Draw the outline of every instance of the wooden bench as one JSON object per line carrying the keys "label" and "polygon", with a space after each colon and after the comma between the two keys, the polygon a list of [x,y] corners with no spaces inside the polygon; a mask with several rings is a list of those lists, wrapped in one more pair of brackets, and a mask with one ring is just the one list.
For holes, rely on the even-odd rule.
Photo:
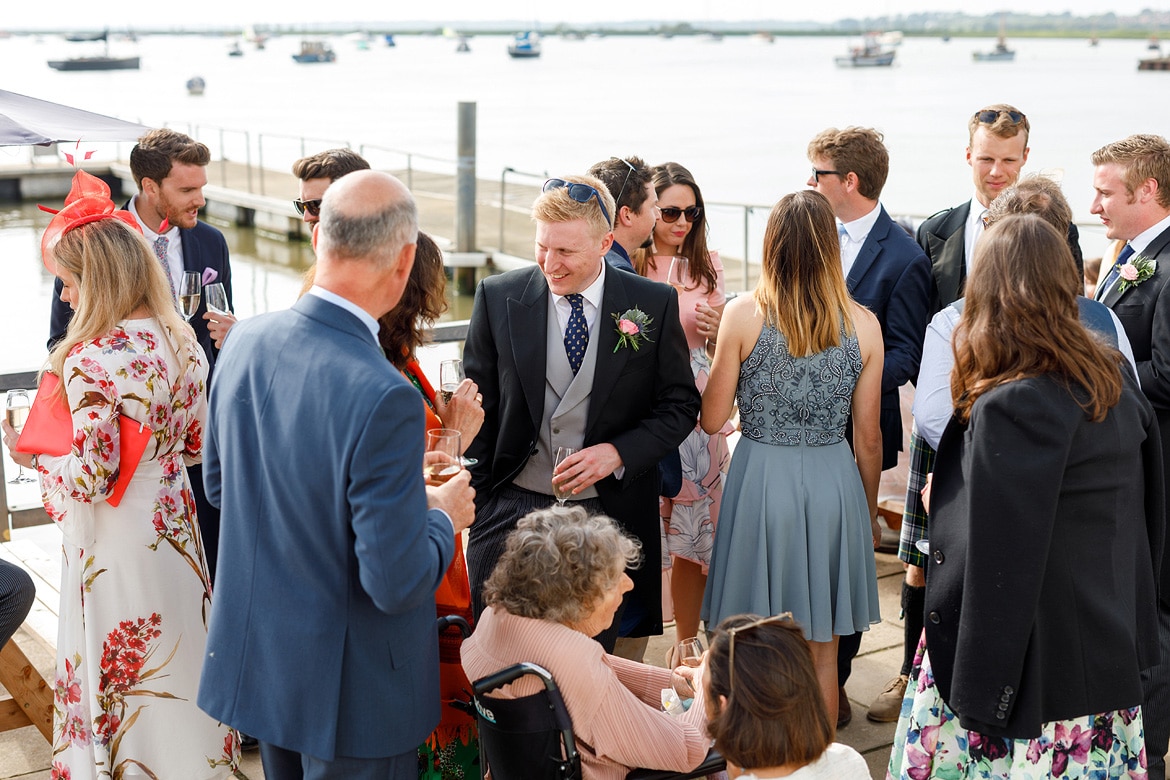
{"label": "wooden bench", "polygon": [[[10,640],[0,651],[0,685],[11,695],[0,699],[0,732],[34,725],[48,742],[52,744],[53,690],[14,639]],[[40,546],[30,541],[20,540],[0,544],[0,558],[20,566],[32,576],[36,590],[36,599],[22,627],[25,633],[54,656],[59,604],[60,558],[47,552]]]}

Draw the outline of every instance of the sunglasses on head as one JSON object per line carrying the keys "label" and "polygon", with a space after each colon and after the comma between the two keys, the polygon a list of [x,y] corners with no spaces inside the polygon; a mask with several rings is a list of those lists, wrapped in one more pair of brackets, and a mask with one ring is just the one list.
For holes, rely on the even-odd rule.
{"label": "sunglasses on head", "polygon": [[293,204],[298,213],[303,216],[307,212],[312,216],[319,216],[322,199],[313,199],[305,201],[295,199]]}
{"label": "sunglasses on head", "polygon": [[994,109],[986,109],[978,111],[974,114],[974,118],[984,124],[994,124],[1000,116],[1007,115],[1012,125],[1017,125],[1023,122],[1027,118],[1024,114],[1020,112],[1012,110]]}
{"label": "sunglasses on head", "polygon": [[674,223],[678,221],[681,216],[685,216],[687,222],[694,224],[703,216],[703,207],[696,205],[685,208],[673,207],[659,207],[660,218],[666,223]]}
{"label": "sunglasses on head", "polygon": [[617,197],[615,199],[615,207],[620,213],[622,195],[623,197],[631,173],[635,171],[635,166],[625,159],[616,157],[612,157],[611,159],[620,161],[627,166],[627,171]]}
{"label": "sunglasses on head", "polygon": [[587,203],[592,199],[596,199],[607,224],[612,226],[612,221],[598,191],[590,185],[566,181],[558,178],[547,179],[542,188],[542,192],[548,192],[562,188],[566,189],[570,198],[579,203]]}
{"label": "sunglasses on head", "polygon": [[736,637],[739,633],[757,628],[770,623],[789,624],[793,622],[792,612],[786,612],[775,616],[764,618],[726,630],[729,638],[728,661],[729,676],[728,689],[729,696],[734,692],[734,674],[735,667],[734,658]]}

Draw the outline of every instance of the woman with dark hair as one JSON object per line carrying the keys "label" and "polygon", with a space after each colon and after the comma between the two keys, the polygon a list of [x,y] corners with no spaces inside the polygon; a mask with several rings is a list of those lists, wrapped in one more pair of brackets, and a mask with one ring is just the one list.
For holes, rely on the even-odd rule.
{"label": "woman with dark hair", "polygon": [[[733,299],[725,311],[700,417],[704,431],[720,431],[738,404],[742,436],[731,461],[703,606],[708,626],[734,614],[791,612],[805,631],[831,722],[837,722],[837,637],[865,630],[880,619],[873,548],[879,540],[876,505],[881,456],[879,418],[883,347],[877,317],[850,299],[843,275],[833,211],[821,194],[805,190],[783,197],[771,212],[766,231],[761,277],[753,295]],[[853,421],[853,453],[844,434],[850,414]]]}
{"label": "woman with dark hair", "polygon": [[[653,249],[637,249],[632,259],[637,273],[653,280],[673,284],[678,292],[680,318],[687,340],[692,371],[700,393],[706,386],[725,302],[724,271],[718,254],[707,248],[707,228],[701,191],[690,172],[678,163],[670,162],[653,167],[653,181],[658,200],[659,217],[652,232]],[[729,422],[710,435],[696,423],[694,429],[679,447],[683,484],[677,496],[660,501],[665,533],[664,564],[671,568],[670,585],[678,637],[690,637],[698,634],[700,610],[723,491],[723,482],[731,459],[726,437],[734,430]],[[686,257],[685,270],[670,279],[674,257]]]}
{"label": "woman with dark hair", "polygon": [[799,627],[788,612],[774,617],[764,618],[754,615],[736,615],[723,620],[712,638],[707,656],[706,684],[709,733],[716,749],[727,760],[729,777],[745,780],[784,777],[794,780],[868,780],[870,776],[866,761],[852,748],[832,741],[834,731],[824,705],[808,646]]}
{"label": "woman with dark hair", "polygon": [[890,777],[1145,777],[1141,671],[1158,660],[1155,574],[1164,534],[1162,457],[1153,410],[1122,364],[1121,352],[1085,331],[1075,299],[1082,287],[1064,236],[1037,216],[1010,216],[987,230],[977,246],[963,314],[954,334],[955,365],[950,386],[956,410],[940,441],[931,490],[931,531],[926,596],[927,622],[903,706],[889,769]]}
{"label": "woman with dark hair", "polygon": [[[43,263],[62,282],[61,299],[75,311],[65,334],[49,356],[47,370],[59,378],[57,403],[67,407],[72,423],[72,449],[62,456],[13,454],[16,463],[37,468],[45,509],[63,534],[62,578],[56,667],[52,777],[140,777],[212,779],[231,776],[238,760],[237,733],[201,712],[195,702],[206,646],[211,587],[186,466],[201,460],[207,409],[205,356],[191,328],[179,314],[163,269],[130,213],[116,210],[107,184],[80,170],[64,207],[51,221],[42,240]],[[122,416],[150,432],[144,452],[126,483]],[[118,484],[126,485],[120,501],[112,497]],[[5,439],[14,438],[10,425],[3,423]]]}
{"label": "woman with dark hair", "polygon": [[[624,594],[634,586],[625,569],[639,563],[639,543],[625,534],[612,519],[602,515],[589,516],[583,508],[576,506],[537,510],[520,519],[484,589],[487,605],[473,635],[462,645],[463,668],[476,680],[519,662],[536,663],[551,672],[561,691],[576,735],[584,780],[622,780],[633,766],[687,772],[705,759],[710,743],[702,731],[706,720],[701,669],[684,671],[695,675],[688,681],[696,693],[692,707],[676,718],[661,709],[661,691],[681,682],[677,673],[610,655],[592,638],[611,624]],[[524,677],[492,694],[512,699],[530,695],[542,686],[533,677]]]}

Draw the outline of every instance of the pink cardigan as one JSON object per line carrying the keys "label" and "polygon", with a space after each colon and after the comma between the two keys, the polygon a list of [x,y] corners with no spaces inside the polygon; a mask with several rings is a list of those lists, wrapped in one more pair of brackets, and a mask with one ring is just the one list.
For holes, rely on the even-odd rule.
{"label": "pink cardigan", "polygon": [[[570,714],[582,762],[583,780],[622,780],[632,767],[685,771],[697,766],[709,752],[710,740],[705,735],[705,701],[701,688],[691,708],[677,719],[661,711],[661,690],[670,686],[671,671],[608,655],[593,639],[558,623],[515,616],[490,606],[483,613],[472,636],[463,643],[461,653],[464,669],[472,681],[522,661],[535,663],[549,670],[557,681]],[[507,698],[530,695],[543,686],[530,676],[491,694]]]}

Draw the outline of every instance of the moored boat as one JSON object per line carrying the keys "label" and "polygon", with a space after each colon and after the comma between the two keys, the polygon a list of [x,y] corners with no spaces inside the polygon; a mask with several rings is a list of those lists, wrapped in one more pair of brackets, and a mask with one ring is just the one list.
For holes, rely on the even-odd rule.
{"label": "moored boat", "polygon": [[510,56],[514,58],[533,58],[541,56],[541,42],[539,34],[534,31],[519,32],[515,34],[513,40],[509,43],[507,51]]}
{"label": "moored boat", "polygon": [[896,54],[895,50],[882,47],[875,34],[870,33],[863,36],[862,45],[853,47],[847,55],[835,57],[834,61],[838,67],[887,67],[892,65]]}
{"label": "moored boat", "polygon": [[330,63],[336,60],[335,52],[325,43],[321,41],[309,40],[305,40],[301,42],[301,48],[300,53],[292,55],[293,59],[300,63]]}

